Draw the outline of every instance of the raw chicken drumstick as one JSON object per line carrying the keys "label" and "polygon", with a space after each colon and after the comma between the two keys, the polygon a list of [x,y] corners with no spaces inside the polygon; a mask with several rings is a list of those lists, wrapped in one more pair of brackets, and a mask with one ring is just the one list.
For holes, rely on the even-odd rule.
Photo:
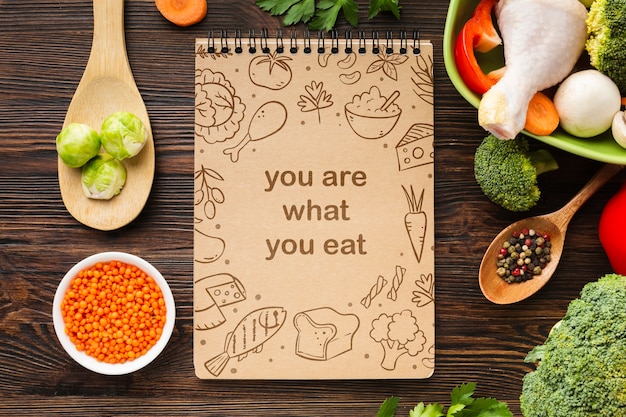
{"label": "raw chicken drumstick", "polygon": [[500,0],[496,7],[495,12],[504,46],[505,68],[504,76],[489,90],[483,96],[479,106],[479,124],[485,129],[501,139],[513,139],[524,127],[529,102],[535,93],[557,84],[565,78],[572,70],[583,50],[587,34],[585,21],[587,13],[585,6],[578,0]]}

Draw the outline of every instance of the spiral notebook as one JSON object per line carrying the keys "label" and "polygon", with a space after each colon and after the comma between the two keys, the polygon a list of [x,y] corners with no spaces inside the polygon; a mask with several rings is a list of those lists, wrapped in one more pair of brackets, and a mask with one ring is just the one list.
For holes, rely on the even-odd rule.
{"label": "spiral notebook", "polygon": [[204,379],[357,379],[428,378],[434,370],[434,155],[433,50],[431,42],[420,39],[419,32],[353,33],[271,33],[213,33],[195,42],[194,363],[197,377]]}

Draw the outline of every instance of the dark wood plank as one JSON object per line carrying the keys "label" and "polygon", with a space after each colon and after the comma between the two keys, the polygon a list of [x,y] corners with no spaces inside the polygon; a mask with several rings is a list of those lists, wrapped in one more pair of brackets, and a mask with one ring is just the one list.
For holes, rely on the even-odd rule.
{"label": "dark wood plank", "polygon": [[[473,152],[485,133],[476,124],[476,111],[457,94],[447,77],[442,58],[442,36],[448,2],[441,0],[402,0],[402,21],[386,15],[367,21],[365,3],[361,2],[361,29],[420,27],[422,37],[435,43],[436,113],[436,371],[431,379],[398,381],[202,381],[195,378],[192,361],[193,95],[193,39],[207,35],[210,29],[277,28],[281,21],[263,12],[249,0],[210,1],[208,17],[197,26],[178,29],[161,18],[151,0],[127,1],[125,14],[129,61],[151,117],[157,153],[157,171],[152,196],[140,217],[126,228],[106,234],[78,224],[64,209],[57,182],[54,140],[88,58],[93,27],[90,0],[3,0],[0,4],[0,399],[0,415],[94,415],[337,416],[374,415],[383,399],[391,395],[403,397],[398,417],[419,401],[448,403],[450,389],[463,382],[477,381],[479,395],[501,398],[518,415],[522,377],[533,368],[522,361],[527,351],[543,340],[584,284],[611,270],[599,242],[596,227],[604,203],[616,190],[624,174],[614,179],[580,210],[571,223],[564,258],[553,280],[537,296],[513,306],[494,306],[481,296],[476,274],[484,250],[501,227],[522,217],[496,208],[482,194],[472,177]],[[110,249],[132,252],[154,263],[169,281],[177,303],[177,322],[171,342],[155,363],[132,375],[116,377],[101,376],[82,369],[64,353],[54,334],[51,316],[52,299],[59,280],[76,261],[92,253]],[[555,150],[561,169],[542,178],[543,199],[530,215],[555,210],[571,198],[601,164]],[[345,21],[338,21],[339,32],[349,29]]]}

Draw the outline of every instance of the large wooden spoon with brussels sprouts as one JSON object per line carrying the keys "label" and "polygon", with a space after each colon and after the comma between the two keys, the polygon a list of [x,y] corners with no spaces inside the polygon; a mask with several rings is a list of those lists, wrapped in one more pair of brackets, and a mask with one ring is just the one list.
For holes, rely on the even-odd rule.
{"label": "large wooden spoon with brussels sprouts", "polygon": [[104,119],[115,112],[130,112],[140,118],[148,133],[147,142],[139,154],[124,161],[127,172],[126,184],[120,194],[109,200],[88,199],[83,192],[81,182],[81,169],[67,167],[59,157],[58,172],[60,189],[63,201],[67,209],[76,220],[92,228],[102,230],[114,230],[122,227],[133,221],[142,212],[150,193],[154,177],[155,165],[155,156],[153,140],[148,113],[140,93],[135,83],[128,60],[126,51],[124,25],[124,0],[93,0],[94,27],[92,49],[83,75],[69,106],[64,123],[64,127],[72,123],[84,123],[98,131]]}

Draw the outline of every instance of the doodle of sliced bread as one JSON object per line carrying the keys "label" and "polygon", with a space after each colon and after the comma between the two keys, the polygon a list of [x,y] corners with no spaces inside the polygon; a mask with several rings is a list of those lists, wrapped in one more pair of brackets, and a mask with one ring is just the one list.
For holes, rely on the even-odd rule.
{"label": "doodle of sliced bread", "polygon": [[323,307],[298,313],[294,318],[294,324],[298,332],[296,347],[296,354],[307,359],[324,361],[351,350],[353,337],[359,326],[359,320],[357,316],[352,314],[341,314],[331,308]]}

